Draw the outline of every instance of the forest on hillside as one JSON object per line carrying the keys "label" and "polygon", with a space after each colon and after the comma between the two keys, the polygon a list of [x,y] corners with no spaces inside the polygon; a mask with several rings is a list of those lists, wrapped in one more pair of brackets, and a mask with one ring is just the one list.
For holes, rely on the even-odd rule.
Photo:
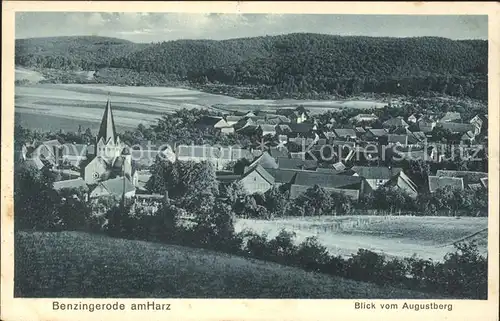
{"label": "forest on hillside", "polygon": [[160,85],[158,80],[136,76],[155,73],[162,82],[183,81],[202,87],[241,88],[260,98],[310,98],[323,95],[332,95],[346,97],[367,92],[408,95],[441,94],[487,100],[488,42],[480,40],[454,40],[433,37],[403,38],[349,37],[304,33],[217,41],[213,40],[181,40],[147,44],[138,44],[119,39],[99,37],[64,37],[16,40],[16,65],[33,68],[45,68],[75,70],[98,70],[103,69],[122,70],[125,83],[133,71],[135,79],[132,85]]}

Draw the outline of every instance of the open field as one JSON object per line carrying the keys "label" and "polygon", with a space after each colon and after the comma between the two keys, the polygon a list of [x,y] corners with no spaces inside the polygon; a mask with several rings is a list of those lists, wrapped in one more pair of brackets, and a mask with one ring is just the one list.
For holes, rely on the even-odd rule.
{"label": "open field", "polygon": [[316,236],[321,244],[327,247],[331,254],[347,257],[356,252],[359,248],[363,248],[395,257],[409,257],[414,254],[424,259],[430,258],[436,261],[442,260],[444,255],[454,250],[453,243],[468,237],[477,232],[482,231],[472,237],[478,241],[481,252],[486,253],[487,249],[487,217],[463,217],[459,218],[449,217],[437,217],[427,216],[423,217],[407,216],[326,216],[324,217],[288,218],[268,221],[264,220],[238,219],[235,225],[236,231],[247,229],[253,230],[258,233],[267,233],[268,237],[273,238],[282,228],[296,233],[296,241],[300,244],[306,237]]}
{"label": "open field", "polygon": [[[232,111],[245,111],[257,109],[273,113],[279,108],[296,106],[301,104],[310,109],[311,113],[319,113],[329,110],[346,107],[353,108],[362,108],[383,107],[384,103],[368,101],[330,101],[262,100],[239,99],[226,96],[206,93],[192,89],[161,87],[125,87],[94,84],[31,84],[15,86],[15,94],[16,119],[25,126],[34,129],[47,130],[55,128],[54,124],[65,130],[76,131],[80,122],[84,128],[96,128],[101,119],[108,93],[112,101],[116,125],[121,128],[134,128],[141,123],[146,125],[153,124],[161,114],[170,113],[183,108],[207,108],[217,111],[225,112]],[[36,72],[22,69],[16,69],[16,74],[36,77]],[[68,125],[59,126],[62,119],[68,119]]]}
{"label": "open field", "polygon": [[439,296],[406,290],[401,290],[309,272],[296,268],[204,250],[177,246],[110,238],[102,235],[96,235],[79,232],[18,232],[15,239],[15,297],[97,297],[200,298],[364,298],[435,298]]}
{"label": "open field", "polygon": [[35,82],[35,83],[44,79],[45,79],[43,75],[40,73],[36,71],[20,67],[16,67],[15,70],[15,80],[20,81],[24,80],[27,81],[31,82]]}

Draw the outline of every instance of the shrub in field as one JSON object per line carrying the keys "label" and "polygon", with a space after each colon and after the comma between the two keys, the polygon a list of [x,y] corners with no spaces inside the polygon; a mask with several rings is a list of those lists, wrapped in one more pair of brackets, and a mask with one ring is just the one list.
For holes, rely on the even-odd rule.
{"label": "shrub in field", "polygon": [[319,271],[324,270],[325,265],[328,263],[330,258],[327,250],[324,246],[319,243],[316,237],[309,237],[299,245],[296,253],[297,257],[297,264],[302,267],[308,270]]}
{"label": "shrub in field", "polygon": [[385,263],[385,258],[383,256],[371,251],[363,249],[359,249],[357,253],[347,260],[347,276],[352,279],[364,281],[375,281],[379,276],[380,272],[383,268]]}
{"label": "shrub in field", "polygon": [[270,257],[270,253],[269,249],[270,249],[267,239],[267,234],[260,234],[250,231],[246,231],[241,233],[246,240],[245,252],[252,257],[259,258],[265,258]]}
{"label": "shrub in field", "polygon": [[404,261],[395,258],[385,262],[380,271],[376,273],[379,276],[375,279],[375,283],[383,285],[392,285],[397,286],[406,284],[407,278],[407,266]]}
{"label": "shrub in field", "polygon": [[433,275],[433,282],[436,288],[433,290],[441,290],[453,296],[458,296],[470,298],[487,299],[487,292],[488,272],[487,259],[479,254],[477,246],[473,241],[469,243],[460,243],[456,245],[456,251],[446,255],[443,263],[436,264],[435,272]]}
{"label": "shrub in field", "polygon": [[271,258],[277,262],[282,263],[293,263],[296,257],[297,253],[297,247],[294,243],[294,239],[296,235],[295,232],[289,232],[283,229],[282,229],[277,236],[273,239],[269,241],[269,245]]}

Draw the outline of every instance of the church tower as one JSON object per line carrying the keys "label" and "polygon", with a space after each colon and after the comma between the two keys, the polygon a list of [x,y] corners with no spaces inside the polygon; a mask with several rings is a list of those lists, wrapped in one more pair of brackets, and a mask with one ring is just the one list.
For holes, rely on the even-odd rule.
{"label": "church tower", "polygon": [[108,99],[104,113],[99,130],[96,140],[96,156],[101,157],[109,161],[121,155],[121,153],[123,146],[117,134],[114,121],[110,100]]}

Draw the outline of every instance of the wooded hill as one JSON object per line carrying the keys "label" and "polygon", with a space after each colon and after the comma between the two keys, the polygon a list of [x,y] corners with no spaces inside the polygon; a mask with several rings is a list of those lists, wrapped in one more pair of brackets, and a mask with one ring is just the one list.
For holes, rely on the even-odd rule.
{"label": "wooded hill", "polygon": [[466,96],[485,100],[487,96],[487,76],[488,42],[481,40],[454,40],[432,37],[402,38],[349,37],[302,33],[276,36],[234,39],[220,41],[208,40],[181,40],[147,44],[139,44],[119,39],[100,37],[60,37],[16,40],[16,64],[27,67],[94,70],[102,68],[113,68],[139,72],[153,72],[165,75],[165,79],[176,81],[187,81],[199,84],[220,84],[228,86],[258,88],[260,96],[287,96],[303,93],[324,93],[345,96],[366,92],[416,95],[431,92],[456,96]]}

